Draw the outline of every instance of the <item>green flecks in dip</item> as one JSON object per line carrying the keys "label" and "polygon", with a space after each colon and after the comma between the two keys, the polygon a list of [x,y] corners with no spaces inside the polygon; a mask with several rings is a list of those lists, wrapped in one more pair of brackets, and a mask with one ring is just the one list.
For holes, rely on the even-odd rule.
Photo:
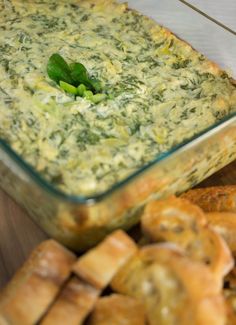
{"label": "green flecks in dip", "polygon": [[[110,1],[97,1],[95,6],[89,1],[0,1],[0,137],[4,139],[29,163],[46,179],[67,193],[85,195],[90,195],[104,191],[118,181],[123,179],[165,151],[198,133],[223,118],[227,114],[236,110],[236,90],[226,74],[220,70],[203,56],[151,20],[132,10],[127,9],[125,4],[117,4]],[[53,53],[58,53],[65,58],[68,63],[81,62],[86,68],[90,76],[101,81],[108,95],[102,100],[94,103],[87,97],[75,97],[71,94],[64,92],[47,76],[46,67],[48,59]]]}

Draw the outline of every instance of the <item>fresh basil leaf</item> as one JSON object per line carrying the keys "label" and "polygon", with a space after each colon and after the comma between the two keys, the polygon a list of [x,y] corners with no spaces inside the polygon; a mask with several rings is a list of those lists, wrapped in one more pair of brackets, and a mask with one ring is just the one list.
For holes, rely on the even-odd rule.
{"label": "fresh basil leaf", "polygon": [[59,84],[60,81],[62,81],[66,82],[70,84],[73,84],[73,79],[72,79],[69,67],[65,60],[57,53],[53,53],[49,59],[47,66],[47,71],[49,78]]}
{"label": "fresh basil leaf", "polygon": [[58,84],[60,85],[60,87],[68,93],[84,97],[91,100],[93,95],[97,94],[94,99],[94,103],[98,103],[107,96],[102,94],[102,85],[100,81],[95,78],[90,78],[87,70],[84,65],[78,62],[73,63],[69,65],[67,63],[60,54],[54,52],[49,59],[47,66],[47,70],[48,76]]}
{"label": "fresh basil leaf", "polygon": [[87,70],[83,64],[76,62],[75,63],[71,63],[69,66],[71,72],[76,75],[85,74],[87,74]]}
{"label": "fresh basil leaf", "polygon": [[89,79],[87,71],[83,64],[79,63],[72,63],[70,66],[71,76],[73,80],[74,84],[75,85],[77,86],[82,83],[82,85],[83,83],[86,87],[91,88],[90,79]]}

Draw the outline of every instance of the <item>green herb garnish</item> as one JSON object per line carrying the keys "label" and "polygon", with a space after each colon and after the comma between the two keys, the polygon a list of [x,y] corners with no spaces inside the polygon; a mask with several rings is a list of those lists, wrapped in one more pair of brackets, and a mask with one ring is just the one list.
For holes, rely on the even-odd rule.
{"label": "green herb garnish", "polygon": [[90,77],[84,65],[78,62],[73,63],[69,65],[67,63],[58,53],[54,53],[49,59],[47,66],[47,71],[49,78],[59,84],[61,88],[68,93],[72,94],[76,96],[80,96],[92,101],[93,103],[97,103],[107,98],[106,94],[101,93],[102,91],[102,86],[100,81],[94,78]]}
{"label": "green herb garnish", "polygon": [[84,94],[84,93],[87,89],[85,85],[84,84],[80,84],[77,88],[77,94],[82,97]]}
{"label": "green herb garnish", "polygon": [[87,99],[92,101],[93,96],[94,96],[92,91],[88,90],[86,90],[83,95],[83,97],[85,97]]}
{"label": "green herb garnish", "polygon": [[63,81],[60,81],[59,84],[62,89],[71,94],[76,95],[78,94],[78,89],[74,86]]}
{"label": "green herb garnish", "polygon": [[90,81],[91,85],[95,91],[96,92],[101,92],[102,90],[102,86],[100,81],[94,78],[91,78]]}
{"label": "green herb garnish", "polygon": [[60,54],[54,53],[49,59],[47,66],[47,71],[49,78],[59,84],[60,81],[62,81],[66,82],[70,84],[73,84],[73,80],[71,76],[71,72],[69,67],[65,60],[59,55]]}
{"label": "green herb garnish", "polygon": [[71,74],[71,78],[72,76],[73,81],[76,85],[83,84],[88,88],[92,88],[92,87],[88,73],[86,69],[83,64],[79,63],[72,63],[70,66]]}
{"label": "green herb garnish", "polygon": [[107,98],[106,94],[100,93],[93,95],[92,101],[94,101],[92,102],[96,104]]}

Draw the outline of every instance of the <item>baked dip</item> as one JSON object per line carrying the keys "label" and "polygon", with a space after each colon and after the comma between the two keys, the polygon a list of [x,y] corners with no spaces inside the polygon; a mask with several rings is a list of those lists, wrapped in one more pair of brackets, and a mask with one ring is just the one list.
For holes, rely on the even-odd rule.
{"label": "baked dip", "polygon": [[[236,89],[230,77],[215,64],[196,51],[165,28],[134,10],[129,9],[126,4],[119,4],[111,0],[85,1],[34,1],[0,1],[0,136],[26,161],[31,165],[48,181],[64,192],[77,195],[92,195],[105,191],[119,181],[124,179],[163,153],[198,134],[221,120],[227,115],[236,111]],[[59,53],[68,63],[79,62],[85,66],[90,77],[101,81],[101,93],[105,94],[103,100],[95,102],[86,97],[78,96],[63,90],[57,83],[50,79],[47,73],[47,63],[52,53]]]}

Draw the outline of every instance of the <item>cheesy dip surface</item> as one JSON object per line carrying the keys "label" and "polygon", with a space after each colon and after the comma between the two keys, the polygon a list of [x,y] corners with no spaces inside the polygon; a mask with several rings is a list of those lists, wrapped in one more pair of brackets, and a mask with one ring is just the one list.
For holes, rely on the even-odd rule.
{"label": "cheesy dip surface", "polygon": [[[106,190],[118,181],[122,180],[159,155],[214,124],[228,114],[236,110],[236,89],[225,72],[221,71],[217,66],[150,19],[128,8],[126,4],[118,4],[111,1],[56,1],[42,0],[38,1],[0,0],[0,136],[47,180],[66,193],[85,195],[92,195]],[[86,99],[65,93],[47,76],[46,69],[47,62],[52,53],[59,53],[69,62],[82,62],[92,77],[98,78],[102,83],[104,91],[111,94],[111,98],[95,104]]]}

